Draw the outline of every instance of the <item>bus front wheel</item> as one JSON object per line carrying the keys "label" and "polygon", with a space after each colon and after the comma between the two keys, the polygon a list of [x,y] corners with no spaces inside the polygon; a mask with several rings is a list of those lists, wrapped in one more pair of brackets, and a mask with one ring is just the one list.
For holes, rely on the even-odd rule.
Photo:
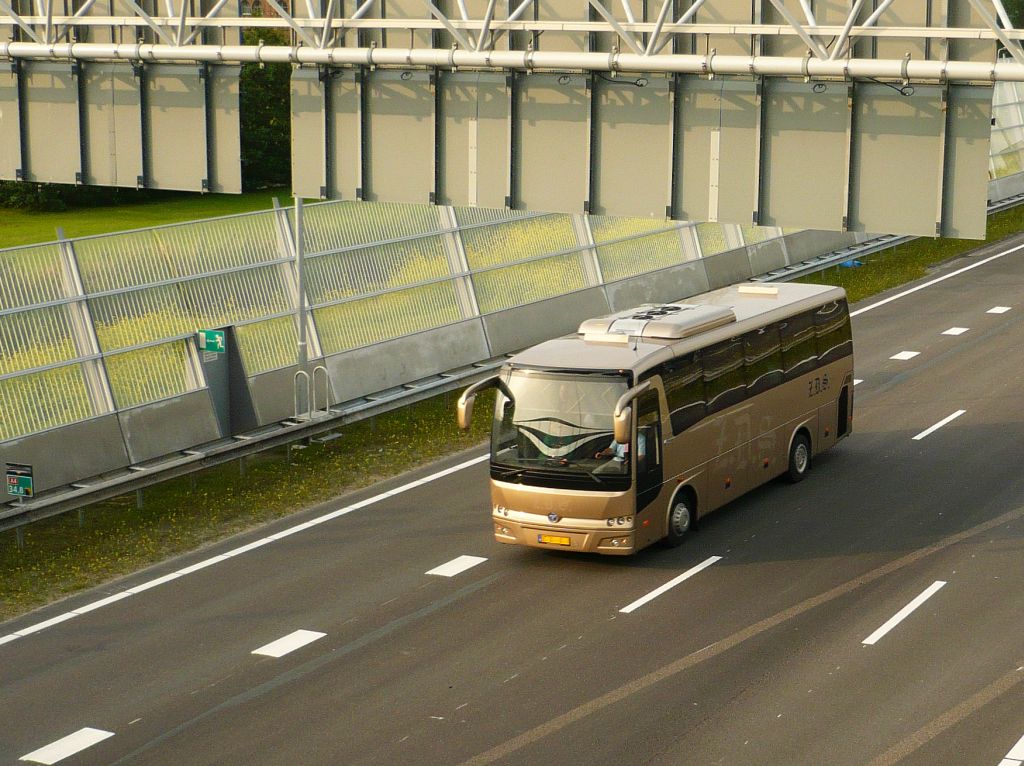
{"label": "bus front wheel", "polygon": [[669,513],[668,524],[668,533],[666,539],[667,544],[672,547],[681,545],[692,526],[693,514],[689,498],[681,492],[674,501]]}
{"label": "bus front wheel", "polygon": [[805,434],[801,433],[795,436],[792,443],[789,456],[789,464],[787,476],[790,482],[795,483],[803,480],[809,471],[810,467],[811,453],[810,442]]}

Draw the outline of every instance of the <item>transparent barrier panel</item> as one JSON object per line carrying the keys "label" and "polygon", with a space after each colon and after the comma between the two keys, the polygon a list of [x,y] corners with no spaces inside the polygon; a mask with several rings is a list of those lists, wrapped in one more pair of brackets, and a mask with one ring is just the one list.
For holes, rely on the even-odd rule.
{"label": "transparent barrier panel", "polygon": [[573,253],[475,274],[472,279],[481,313],[489,313],[582,289],[588,285],[580,254]]}
{"label": "transparent barrier panel", "polygon": [[85,368],[87,363],[69,365],[29,374],[0,379],[0,410],[4,415],[0,420],[0,441],[10,440],[20,436],[87,419],[96,415],[89,393]]}
{"label": "transparent barrier panel", "polygon": [[678,229],[666,232],[635,238],[608,245],[599,245],[597,249],[602,274],[605,281],[609,282],[678,264],[688,259],[684,255]]}
{"label": "transparent barrier panel", "polygon": [[294,316],[285,316],[235,327],[236,337],[246,373],[251,376],[259,373],[282,368],[296,363],[298,338]]}
{"label": "transparent barrier panel", "polygon": [[452,282],[441,282],[377,296],[313,309],[323,354],[332,354],[455,322],[462,318],[455,286]]}
{"label": "transparent barrier panel", "polygon": [[168,343],[107,356],[104,361],[117,409],[123,409],[183,394],[199,388],[186,340]]}
{"label": "transparent barrier panel", "polygon": [[570,215],[551,215],[536,218],[522,219],[493,226],[468,229],[463,232],[463,241],[467,259],[471,270],[507,263],[562,250],[570,250],[579,246]]}
{"label": "transparent barrier panel", "polygon": [[306,290],[312,304],[319,304],[372,292],[419,283],[448,276],[449,272],[444,245],[440,237],[434,236],[307,258],[306,264]]}
{"label": "transparent barrier panel", "polygon": [[61,305],[23,311],[0,318],[0,375],[76,359],[79,355],[73,339],[70,316],[67,305]]}

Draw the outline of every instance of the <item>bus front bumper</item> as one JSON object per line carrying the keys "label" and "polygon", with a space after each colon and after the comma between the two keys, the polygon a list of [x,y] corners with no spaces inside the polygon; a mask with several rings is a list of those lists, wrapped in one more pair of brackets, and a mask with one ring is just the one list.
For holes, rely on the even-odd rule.
{"label": "bus front bumper", "polygon": [[611,555],[631,555],[635,550],[634,530],[620,527],[604,527],[597,529],[581,529],[570,526],[539,524],[517,521],[499,516],[493,516],[495,540],[507,544],[525,545],[530,547],[578,552],[590,552]]}

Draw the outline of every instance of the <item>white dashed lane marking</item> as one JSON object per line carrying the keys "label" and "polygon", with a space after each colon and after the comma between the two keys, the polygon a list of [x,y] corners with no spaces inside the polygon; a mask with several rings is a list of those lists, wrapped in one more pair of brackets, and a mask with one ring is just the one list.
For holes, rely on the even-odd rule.
{"label": "white dashed lane marking", "polygon": [[998,766],[1021,766],[1024,761],[1024,737],[1022,737],[1006,755]]}
{"label": "white dashed lane marking", "polygon": [[937,423],[913,437],[913,440],[921,440],[929,435],[939,429],[966,413],[966,410],[958,410]]}
{"label": "white dashed lane marking", "polygon": [[919,607],[947,583],[944,581],[936,581],[874,632],[861,642],[865,645],[872,645],[876,643]]}
{"label": "white dashed lane marking", "polygon": [[480,564],[488,559],[485,558],[467,555],[463,555],[446,563],[428,571],[424,574],[448,577],[452,577]]}
{"label": "white dashed lane marking", "polygon": [[684,581],[720,560],[721,556],[712,556],[695,566],[646,595],[619,610],[622,613],[630,613]]}
{"label": "white dashed lane marking", "polygon": [[55,764],[110,737],[115,736],[112,732],[86,727],[74,733],[21,757],[20,761],[51,765]]}
{"label": "white dashed lane marking", "polygon": [[913,358],[920,354],[920,352],[907,350],[909,351],[902,351],[890,357],[890,359],[894,360],[905,361]]}
{"label": "white dashed lane marking", "polygon": [[967,332],[970,328],[960,327],[952,327],[942,332],[943,335],[958,336],[963,334]]}
{"label": "white dashed lane marking", "polygon": [[253,651],[253,654],[279,658],[324,637],[325,633],[306,630],[298,630]]}
{"label": "white dashed lane marking", "polygon": [[986,313],[993,314],[1002,314],[1007,312],[1011,310],[1011,307],[1003,306],[995,306],[987,311]]}

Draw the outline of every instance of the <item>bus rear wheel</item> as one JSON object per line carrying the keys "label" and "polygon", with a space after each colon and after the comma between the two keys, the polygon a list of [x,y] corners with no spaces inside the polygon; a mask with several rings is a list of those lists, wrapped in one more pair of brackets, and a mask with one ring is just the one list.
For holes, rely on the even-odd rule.
{"label": "bus rear wheel", "polygon": [[668,524],[668,533],[666,537],[666,543],[671,547],[676,547],[682,544],[692,527],[693,521],[693,514],[690,499],[681,493],[675,499],[669,513]]}
{"label": "bus rear wheel", "polygon": [[790,482],[795,483],[802,481],[806,476],[810,468],[811,455],[810,442],[805,434],[801,433],[795,436],[792,443],[789,456],[789,464],[787,476]]}

